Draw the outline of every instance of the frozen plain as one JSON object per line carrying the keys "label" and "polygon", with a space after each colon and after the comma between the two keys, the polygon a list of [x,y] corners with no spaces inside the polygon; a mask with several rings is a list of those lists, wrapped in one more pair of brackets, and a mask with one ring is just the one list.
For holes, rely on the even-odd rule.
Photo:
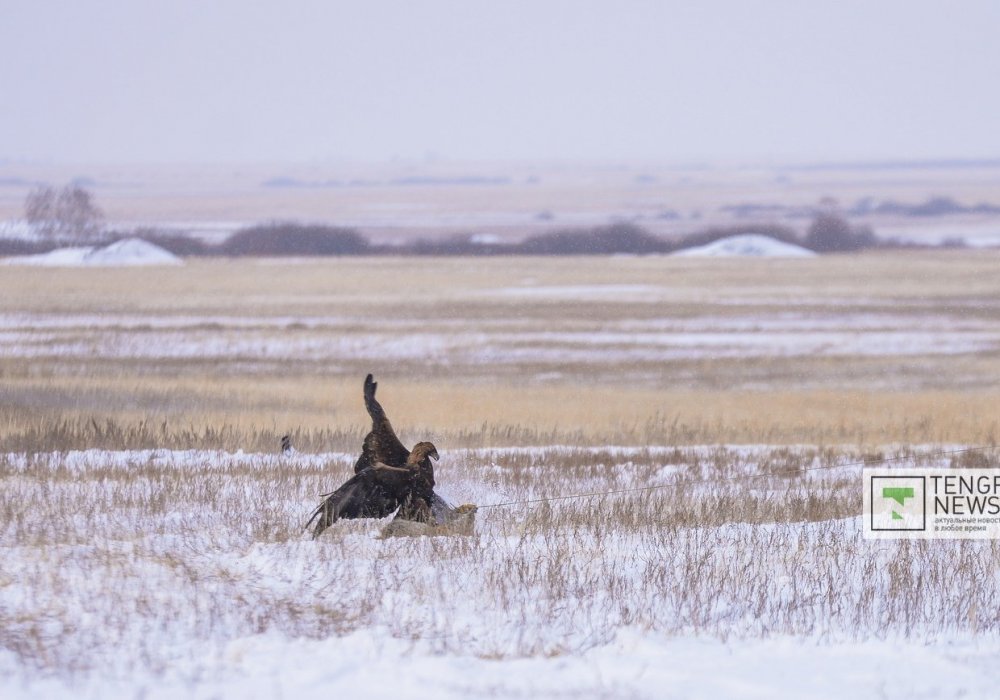
{"label": "frozen plain", "polygon": [[[863,541],[854,507],[856,484],[856,454],[752,445],[748,447],[475,449],[443,452],[438,481],[447,498],[484,504],[655,484],[659,490],[482,510],[474,537],[380,539],[378,521],[341,523],[315,542],[299,529],[321,490],[347,475],[353,456],[347,453],[284,456],[213,451],[98,451],[1,456],[5,523],[2,538],[0,693],[5,697],[296,697],[313,692],[370,697],[760,697],[831,698],[994,697],[1000,674],[998,547],[993,543],[875,543]],[[950,458],[927,448],[900,452],[898,463],[945,466]],[[769,504],[802,517],[767,517]],[[754,508],[737,513],[733,504],[753,502]],[[735,472],[749,480],[714,481]],[[816,469],[789,478],[788,469]]]}
{"label": "frozen plain", "polygon": [[[0,546],[0,673],[3,697],[288,697],[311,691],[385,696],[612,697],[994,697],[997,675],[1000,550],[993,544],[873,545],[860,539],[858,483],[851,469],[694,489],[481,512],[476,537],[380,541],[380,523],[344,523],[314,543],[299,529],[318,497],[347,476],[350,452],[294,456],[211,451],[99,451],[48,453],[0,455],[0,511],[6,515]],[[844,386],[859,357],[875,357],[892,371],[910,348],[919,348],[919,372],[849,378],[865,387],[981,383],[999,344],[995,294],[986,277],[962,273],[960,289],[944,298],[927,292],[933,278],[876,266],[889,283],[872,290],[861,273],[815,287],[818,262],[803,275],[774,266],[783,284],[759,287],[759,268],[742,283],[742,265],[688,287],[675,281],[686,270],[666,260],[613,260],[587,273],[559,274],[528,260],[516,277],[472,270],[467,319],[453,320],[455,291],[417,288],[402,301],[380,288],[369,315],[350,283],[386,262],[351,261],[347,266],[266,263],[279,295],[217,279],[264,265],[184,265],[155,272],[67,272],[66,281],[93,288],[97,279],[144,290],[183,283],[182,303],[159,304],[157,295],[101,291],[96,301],[69,306],[45,300],[56,274],[32,269],[31,295],[4,308],[0,358],[22,383],[51,371],[55,387],[106,362],[112,380],[127,368],[183,367],[198,376],[199,360],[245,371],[250,382],[267,373],[260,359],[316,361],[303,371],[314,384],[316,367],[360,378],[377,347],[399,377],[438,366],[452,374],[476,377],[516,360],[522,379],[566,371],[566,357],[579,358],[578,376],[636,374],[635,359],[653,362],[660,377],[673,357],[697,363],[721,357],[744,378],[752,361],[834,359],[828,384]],[[669,482],[679,474],[700,477],[775,471],[828,459],[856,460],[851,447],[820,455],[816,447],[530,447],[456,451],[443,443],[439,480],[448,498],[480,504]],[[65,397],[29,388],[16,397],[44,419],[46,406],[67,406]],[[102,395],[80,410],[100,418],[115,403]],[[319,296],[309,272],[337,282]],[[604,265],[633,269],[628,277],[605,275]],[[721,360],[695,370],[716,379]],[[444,279],[462,273],[439,260]]]}

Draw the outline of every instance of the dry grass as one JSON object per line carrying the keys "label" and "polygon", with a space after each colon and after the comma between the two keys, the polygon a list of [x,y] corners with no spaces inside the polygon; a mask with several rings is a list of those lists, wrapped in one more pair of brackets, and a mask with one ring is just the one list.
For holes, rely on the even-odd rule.
{"label": "dry grass", "polygon": [[[455,310],[474,308],[478,302],[497,307],[524,306],[524,300],[469,297],[471,293],[516,285],[529,278],[536,285],[649,285],[662,289],[671,311],[695,313],[716,302],[765,310],[791,303],[796,308],[836,307],[841,310],[894,305],[898,312],[919,313],[922,309],[962,305],[966,313],[995,314],[997,309],[996,250],[974,251],[894,252],[824,257],[804,260],[764,259],[704,259],[657,257],[485,258],[359,258],[287,260],[189,260],[185,267],[141,268],[53,268],[6,267],[1,281],[5,310],[90,313],[155,312],[173,315],[239,309],[266,317],[287,313],[383,310],[401,306],[403,312],[433,304],[429,318],[452,318]],[[618,317],[621,305],[587,303],[588,316]],[[529,311],[528,318],[549,312],[554,319],[560,310],[549,303]],[[663,300],[650,299],[632,312],[662,311],[649,303]],[[561,308],[574,306],[573,300],[562,299]]]}
{"label": "dry grass", "polygon": [[[934,639],[942,635],[1000,633],[1000,585],[993,574],[1000,564],[997,542],[868,542],[859,535],[860,490],[856,467],[817,469],[874,455],[761,446],[742,450],[715,448],[568,448],[453,450],[442,454],[438,480],[453,500],[489,503],[656,484],[664,489],[479,510],[475,536],[378,540],[379,521],[340,522],[315,543],[300,528],[318,494],[348,475],[352,454],[283,457],[209,452],[99,452],[0,457],[4,605],[0,607],[0,646],[14,653],[24,668],[63,676],[90,671],[108,674],[161,673],[167,668],[203,668],[208,651],[232,639],[265,632],[317,639],[369,627],[449,653],[468,653],[489,658],[575,653],[607,642],[618,628],[737,637],[794,634],[847,639],[894,636]],[[912,450],[884,455],[903,457],[903,464],[947,464],[947,459]],[[983,466],[998,466],[995,451],[982,454]]]}
{"label": "dry grass", "polygon": [[353,259],[274,264],[255,261],[197,261],[179,269],[5,269],[0,279],[0,308],[6,332],[0,336],[0,443],[12,449],[62,449],[95,445],[111,447],[189,446],[266,449],[284,432],[299,430],[310,449],[344,448],[365,424],[358,385],[369,370],[379,377],[398,428],[411,436],[433,435],[457,445],[542,444],[548,440],[577,444],[771,443],[866,444],[922,442],[993,443],[1000,424],[1000,293],[995,254],[938,253],[793,261],[699,261],[656,258],[455,260],[451,259]]}
{"label": "dry grass", "polygon": [[[848,392],[663,392],[628,390],[609,396],[598,387],[534,387],[528,392],[505,387],[489,388],[386,381],[385,402],[405,443],[425,438],[454,447],[567,444],[572,445],[639,444],[666,445],[735,444],[792,444],[876,446],[886,444],[935,443],[996,444],[1000,396],[947,392],[883,393]],[[60,382],[59,389],[24,389],[14,382],[7,386],[7,404],[0,407],[0,451],[41,451],[95,448],[110,449],[243,449],[266,452],[276,450],[281,436],[290,433],[297,446],[310,451],[351,450],[359,446],[368,418],[361,404],[359,382],[333,379],[320,386],[304,378],[300,381],[179,382],[170,388],[165,380],[143,381],[138,391],[133,383],[96,387],[94,380]],[[285,394],[296,398],[280,404],[272,399]]]}

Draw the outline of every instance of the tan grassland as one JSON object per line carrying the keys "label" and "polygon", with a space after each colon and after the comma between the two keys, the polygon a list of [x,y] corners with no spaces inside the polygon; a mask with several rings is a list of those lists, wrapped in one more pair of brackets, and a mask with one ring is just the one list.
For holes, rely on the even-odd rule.
{"label": "tan grassland", "polygon": [[[577,444],[677,444],[760,443],[783,444],[994,443],[1000,421],[1000,255],[993,252],[938,252],[826,257],[808,260],[700,260],[653,257],[534,259],[357,258],[301,261],[189,261],[185,266],[147,269],[82,269],[0,268],[0,307],[5,332],[0,343],[0,443],[16,449],[60,449],[65,447],[212,446],[268,449],[286,431],[316,449],[355,444],[366,422],[359,389],[365,372],[375,372],[402,435],[434,435],[457,446],[565,442]],[[689,330],[708,344],[689,343]]]}

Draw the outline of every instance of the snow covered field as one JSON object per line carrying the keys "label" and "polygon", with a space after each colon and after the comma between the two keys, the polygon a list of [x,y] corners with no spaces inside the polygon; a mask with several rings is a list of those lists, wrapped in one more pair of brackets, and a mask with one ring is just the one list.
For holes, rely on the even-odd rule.
{"label": "snow covered field", "polygon": [[5,317],[0,338],[0,355],[9,357],[80,358],[236,360],[242,358],[328,362],[360,361],[377,354],[383,361],[422,361],[440,365],[465,366],[536,364],[555,369],[568,363],[602,365],[611,362],[655,362],[724,358],[958,355],[994,351],[1000,347],[1000,325],[977,319],[879,314],[838,314],[830,316],[785,312],[774,314],[712,316],[691,318],[585,324],[555,331],[548,322],[508,324],[472,319],[461,328],[444,333],[417,320],[367,321],[361,327],[357,319],[332,317],[312,319],[230,319],[214,316],[145,321],[124,318],[115,323],[110,317],[31,315]]}
{"label": "snow covered field", "polygon": [[[491,504],[586,492],[662,485],[655,490],[480,509],[475,536],[380,539],[378,521],[341,522],[314,542],[300,529],[319,495],[346,478],[352,453],[278,455],[205,451],[139,450],[0,455],[0,511],[6,514],[0,542],[0,693],[5,697],[299,697],[308,693],[373,697],[765,697],[826,698],[992,697],[1000,675],[995,659],[1000,650],[1000,547],[994,542],[869,542],[860,537],[860,483],[855,452],[800,447],[444,449],[437,471],[441,493],[455,502]],[[899,465],[945,465],[958,458],[929,447],[898,452]]]}
{"label": "snow covered field", "polygon": [[[943,253],[785,260],[669,258],[458,260],[190,261],[178,267],[3,267],[0,293],[0,698],[18,697],[462,697],[840,698],[993,697],[1000,678],[1000,546],[995,542],[868,542],[861,537],[859,460],[891,458],[899,465],[997,466],[997,451],[976,452],[977,462],[941,450],[996,443],[1000,305],[995,253]],[[314,543],[301,528],[319,497],[347,477],[365,426],[360,381],[371,370],[403,442],[432,438],[443,456],[436,468],[441,493],[453,502],[480,504],[474,536],[382,540],[380,522],[339,522]],[[276,455],[278,437],[291,431],[299,454]]]}

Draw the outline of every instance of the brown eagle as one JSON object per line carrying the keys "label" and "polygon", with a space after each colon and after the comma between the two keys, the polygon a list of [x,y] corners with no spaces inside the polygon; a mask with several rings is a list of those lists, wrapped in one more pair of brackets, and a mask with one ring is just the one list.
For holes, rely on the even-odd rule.
{"label": "brown eagle", "polygon": [[354,467],[355,475],[336,490],[328,494],[312,514],[305,527],[317,521],[313,531],[314,539],[340,518],[383,518],[398,510],[395,519],[430,524],[447,521],[455,509],[434,492],[434,474],[431,460],[439,458],[435,446],[429,442],[418,442],[412,450],[407,450],[398,439],[382,407],[374,396],[378,385],[369,373],[364,381],[364,401],[372,422],[371,430],[364,439],[361,454]]}

